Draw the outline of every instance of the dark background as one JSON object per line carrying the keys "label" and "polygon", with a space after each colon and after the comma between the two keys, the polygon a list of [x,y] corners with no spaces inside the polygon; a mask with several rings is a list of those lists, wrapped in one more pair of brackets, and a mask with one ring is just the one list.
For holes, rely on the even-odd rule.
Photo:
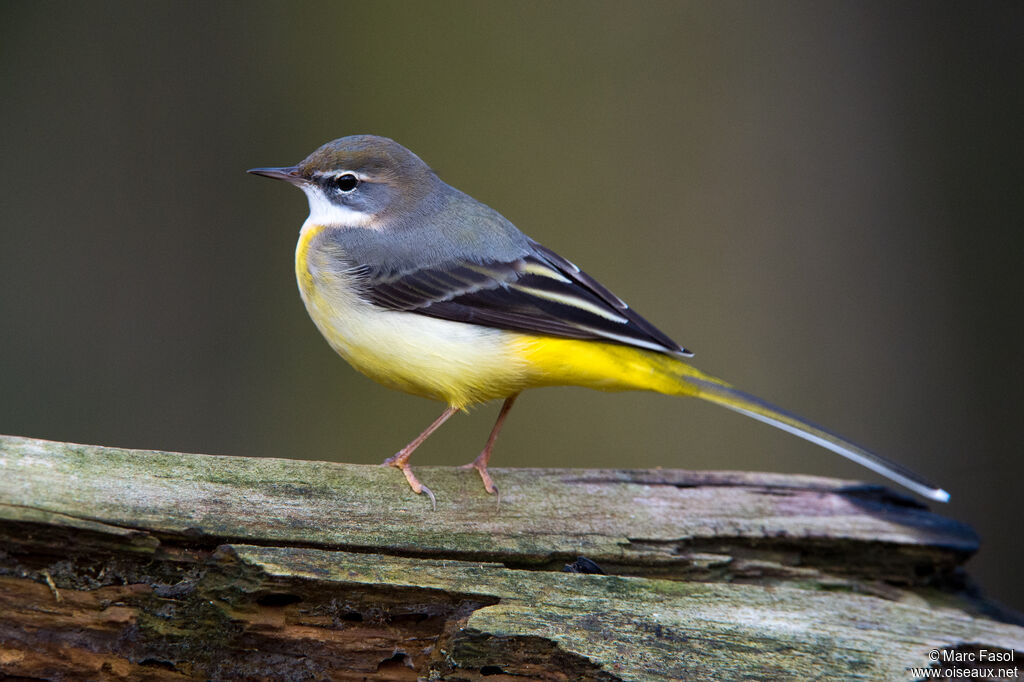
{"label": "dark background", "polygon": [[[532,236],[582,265],[696,354],[695,365],[833,428],[930,476],[954,496],[938,511],[973,524],[984,540],[971,569],[992,596],[1024,609],[1019,493],[1022,470],[1022,196],[1024,192],[1024,5],[1013,3],[488,3],[2,3],[0,9],[0,432],[99,444],[216,453],[376,462],[395,452],[440,412],[440,405],[380,388],[335,357],[307,318],[295,288],[292,249],[307,206],[298,190],[243,174],[251,166],[293,164],[328,139],[364,131],[389,136],[410,147],[451,183],[496,208]],[[881,480],[837,456],[716,407],[654,395],[551,389],[527,393],[513,413],[496,455],[497,466],[663,467],[770,470]],[[477,454],[497,410],[489,405],[453,421],[422,448],[413,462],[456,465]]]}

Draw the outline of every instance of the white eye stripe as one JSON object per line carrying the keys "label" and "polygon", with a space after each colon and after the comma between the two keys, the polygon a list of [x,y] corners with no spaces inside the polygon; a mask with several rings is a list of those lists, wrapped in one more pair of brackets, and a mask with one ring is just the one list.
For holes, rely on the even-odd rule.
{"label": "white eye stripe", "polygon": [[302,188],[307,197],[310,208],[310,214],[305,223],[332,227],[366,227],[374,221],[374,215],[356,210],[333,202],[326,196],[321,188],[314,184],[304,184]]}
{"label": "white eye stripe", "polygon": [[357,178],[358,180],[362,181],[366,178],[357,172],[348,170],[336,170],[334,171],[315,171],[312,175],[313,178],[336,178],[345,175],[351,175]]}

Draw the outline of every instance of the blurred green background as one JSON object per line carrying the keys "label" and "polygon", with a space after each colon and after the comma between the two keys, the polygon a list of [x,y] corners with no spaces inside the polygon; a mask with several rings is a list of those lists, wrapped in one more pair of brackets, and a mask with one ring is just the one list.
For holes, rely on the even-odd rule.
{"label": "blurred green background", "polygon": [[[244,174],[252,166],[293,164],[328,139],[355,133],[386,134],[415,151],[448,181],[502,212],[528,234],[577,262],[696,354],[696,365],[864,443],[927,475],[953,493],[941,512],[975,525],[984,543],[970,569],[993,597],[1024,609],[1020,504],[1024,413],[1022,226],[1024,186],[1024,4],[1014,3],[319,3],[3,3],[0,18],[0,432],[108,445],[245,455],[378,462],[402,446],[440,412],[440,405],[380,388],[335,357],[306,316],[294,284],[292,249],[307,207],[300,191]],[[497,466],[654,467],[769,470],[882,480],[834,455],[716,407],[652,395],[549,389],[526,394],[514,410],[494,458]],[[492,404],[451,422],[416,454],[419,464],[460,464],[478,453],[498,409]]]}

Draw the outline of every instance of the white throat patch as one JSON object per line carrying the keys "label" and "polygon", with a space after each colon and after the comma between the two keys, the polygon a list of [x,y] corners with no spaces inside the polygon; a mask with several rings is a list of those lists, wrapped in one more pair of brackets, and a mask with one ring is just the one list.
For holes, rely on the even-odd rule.
{"label": "white throat patch", "polygon": [[372,214],[361,212],[334,203],[327,197],[319,186],[312,184],[302,184],[301,188],[307,197],[310,209],[310,213],[304,225],[312,224],[333,227],[366,227],[370,225],[374,218]]}

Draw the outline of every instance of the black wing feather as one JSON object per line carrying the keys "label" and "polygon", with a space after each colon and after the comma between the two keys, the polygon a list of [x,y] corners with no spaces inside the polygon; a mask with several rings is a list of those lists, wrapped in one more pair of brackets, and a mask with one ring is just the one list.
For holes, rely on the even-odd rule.
{"label": "black wing feather", "polygon": [[455,263],[398,274],[376,274],[368,271],[362,280],[363,294],[369,301],[384,308],[413,312],[437,318],[529,333],[576,339],[598,340],[640,347],[677,355],[691,354],[635,312],[619,298],[576,266],[543,246],[532,242],[533,252],[511,262]]}

